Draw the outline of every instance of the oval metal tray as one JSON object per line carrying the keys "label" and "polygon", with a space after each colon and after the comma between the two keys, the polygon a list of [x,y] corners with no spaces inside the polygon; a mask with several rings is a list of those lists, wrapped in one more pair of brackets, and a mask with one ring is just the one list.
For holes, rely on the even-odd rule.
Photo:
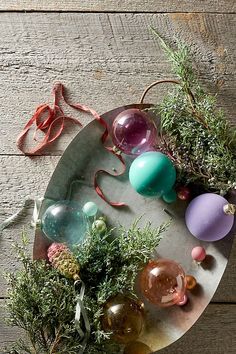
{"label": "oval metal tray", "polygon": [[[101,213],[106,215],[110,224],[115,226],[118,222],[127,227],[138,217],[142,216],[141,224],[150,221],[154,227],[169,219],[168,214],[162,209],[166,208],[173,216],[173,221],[168,231],[164,234],[160,244],[156,251],[156,256],[173,259],[182,265],[185,270],[186,274],[191,274],[197,278],[198,285],[194,292],[189,293],[189,303],[183,307],[174,306],[170,308],[161,309],[145,302],[148,313],[147,318],[147,325],[141,340],[150,346],[154,352],[166,347],[177,340],[188,331],[201,315],[213,296],[219,284],[227,264],[233,240],[233,232],[222,240],[214,243],[204,243],[191,236],[186,227],[184,220],[185,202],[179,201],[171,205],[165,204],[162,200],[145,198],[139,195],[130,187],[127,172],[122,176],[115,178],[107,176],[100,178],[101,185],[105,194],[114,201],[121,201],[128,204],[128,208],[113,208],[98,197],[93,187],[93,177],[96,170],[104,169],[110,172],[121,169],[120,162],[111,154],[105,150],[100,140],[103,130],[97,121],[93,121],[80,131],[67,148],[60,160],[49,183],[44,198],[56,201],[65,199],[70,185],[73,180],[82,178],[85,182],[75,185],[72,192],[73,199],[77,200],[81,206],[86,202],[92,200],[98,205]],[[33,255],[34,259],[46,258],[46,252],[49,242],[45,239],[40,230],[36,230]],[[192,248],[197,245],[203,245],[207,253],[206,261],[199,265],[192,261],[190,253]],[[115,116],[126,108],[146,108],[150,105],[130,105],[115,109],[102,115],[110,127]],[[126,156],[127,169],[132,159]],[[41,215],[47,206],[44,202],[41,209]]]}

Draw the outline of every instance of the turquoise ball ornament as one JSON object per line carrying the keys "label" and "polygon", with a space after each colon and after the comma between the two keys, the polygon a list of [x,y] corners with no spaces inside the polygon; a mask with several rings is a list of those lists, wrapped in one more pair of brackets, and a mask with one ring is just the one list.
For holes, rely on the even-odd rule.
{"label": "turquoise ball ornament", "polygon": [[98,212],[98,208],[96,204],[93,202],[87,202],[83,207],[83,211],[86,216],[91,217],[96,216],[97,212]]}
{"label": "turquoise ball ornament", "polygon": [[137,157],[132,163],[129,172],[129,179],[132,186],[138,193],[146,197],[162,197],[165,202],[170,203],[176,201],[176,193],[173,188],[176,180],[176,171],[174,166],[171,160],[163,153],[154,151],[149,151],[151,152],[146,152]]}
{"label": "turquoise ball ornament", "polygon": [[42,218],[42,231],[51,241],[61,243],[65,243],[69,245],[76,245],[81,243],[84,241],[87,229],[87,224],[85,216],[78,203],[74,201],[64,200],[59,201],[47,208]]}

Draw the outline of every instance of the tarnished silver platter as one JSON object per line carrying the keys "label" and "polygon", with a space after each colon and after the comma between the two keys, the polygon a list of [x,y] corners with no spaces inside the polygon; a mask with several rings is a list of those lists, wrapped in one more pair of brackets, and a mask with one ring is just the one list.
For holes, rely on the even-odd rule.
{"label": "tarnished silver platter", "polygon": [[[65,199],[72,181],[76,179],[82,179],[81,184],[74,185],[71,196],[82,205],[88,201],[93,201],[98,205],[101,212],[107,216],[110,224],[115,225],[120,223],[127,227],[138,217],[142,216],[141,224],[151,221],[154,227],[165,221],[169,220],[169,215],[162,209],[166,208],[174,217],[171,226],[164,235],[156,252],[156,256],[173,259],[182,265],[186,273],[194,276],[199,284],[194,292],[189,293],[189,303],[183,307],[174,306],[170,308],[160,309],[146,302],[146,307],[148,311],[146,329],[141,339],[145,343],[155,352],[164,348],[177,340],[187,332],[200,316],[212,298],[219,284],[227,264],[233,240],[233,232],[222,240],[214,243],[206,243],[196,240],[187,230],[184,220],[185,202],[180,201],[170,205],[165,204],[162,200],[145,198],[137,194],[130,186],[127,173],[120,177],[113,178],[105,175],[99,180],[105,194],[114,201],[127,203],[129,207],[121,208],[111,207],[98,197],[93,187],[93,178],[96,170],[103,169],[108,171],[121,170],[120,163],[117,158],[105,150],[100,140],[103,129],[96,120],[89,124],[75,137],[62,156],[55,170],[45,193],[45,198],[56,201]],[[34,246],[34,259],[46,258],[46,251],[48,243],[39,230],[36,231]],[[208,255],[206,261],[201,266],[194,263],[191,258],[191,249],[197,245],[203,245]],[[149,105],[131,105],[115,109],[102,115],[110,126],[116,115],[125,109],[135,107],[144,108]],[[41,215],[47,206],[46,201],[41,208]],[[126,157],[127,169],[132,158]]]}

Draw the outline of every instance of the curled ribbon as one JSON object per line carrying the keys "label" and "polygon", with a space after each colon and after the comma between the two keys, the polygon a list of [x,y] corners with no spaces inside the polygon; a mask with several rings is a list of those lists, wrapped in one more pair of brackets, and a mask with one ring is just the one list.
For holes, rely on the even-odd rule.
{"label": "curled ribbon", "polygon": [[[91,331],[90,325],[86,310],[83,303],[83,300],[85,292],[85,286],[84,282],[80,279],[76,280],[74,284],[75,288],[80,285],[80,292],[77,298],[76,308],[75,313],[75,326],[81,338],[83,339],[81,343],[81,348],[78,354],[83,354],[87,344],[90,335],[90,331]],[[85,328],[85,331],[82,330],[80,323],[81,315],[82,315],[83,320]]]}
{"label": "curled ribbon", "polygon": [[94,176],[94,187],[98,195],[106,202],[110,205],[115,207],[119,207],[126,206],[126,204],[122,202],[113,202],[107,199],[104,194],[98,182],[98,178],[100,174],[105,174],[111,176],[119,176],[123,175],[126,169],[126,165],[124,160],[123,158],[117,151],[110,147],[105,147],[108,151],[116,156],[120,161],[123,167],[121,172],[115,173],[113,174],[105,170],[97,170]]}
{"label": "curled ribbon", "polygon": [[[47,146],[56,140],[63,132],[65,125],[65,121],[69,121],[82,126],[81,122],[74,117],[66,116],[63,110],[60,106],[60,102],[61,100],[73,109],[89,113],[99,122],[99,124],[105,128],[101,138],[101,141],[104,145],[108,136],[108,127],[106,121],[94,110],[82,104],[75,104],[69,103],[65,96],[63,84],[57,83],[53,89],[54,100],[52,108],[47,104],[43,104],[37,107],[35,112],[31,118],[27,123],[20,134],[18,135],[16,143],[18,148],[26,155],[34,155],[38,153]],[[125,205],[124,203],[110,202],[105,196],[98,183],[98,176],[103,173],[112,176],[118,176],[123,174],[126,168],[125,163],[122,157],[110,147],[105,147],[107,150],[115,155],[121,162],[123,166],[122,172],[113,174],[107,171],[99,170],[95,172],[94,181],[94,188],[98,195],[106,202],[112,206],[120,207]],[[25,139],[30,130],[34,124],[35,128],[33,136],[33,140],[37,142],[35,147],[28,150],[25,147]],[[45,136],[39,141],[37,136],[40,130]]]}
{"label": "curled ribbon", "polygon": [[[81,122],[77,119],[73,117],[67,116],[64,111],[60,106],[60,101],[64,101],[68,106],[77,110],[89,113],[96,119],[100,120],[100,117],[97,112],[84,105],[80,104],[75,104],[69,103],[65,96],[63,84],[57,83],[53,89],[54,100],[52,108],[47,104],[43,104],[37,107],[35,112],[31,118],[27,123],[20,134],[18,135],[16,143],[18,148],[26,155],[34,155],[54,141],[61,135],[64,129],[65,125],[65,121],[69,121],[82,126]],[[26,150],[24,143],[26,137],[30,129],[35,124],[35,131],[34,129],[33,139],[39,143],[33,149]],[[39,130],[45,134],[41,141],[38,141],[37,135]],[[55,132],[52,131],[57,128]]]}

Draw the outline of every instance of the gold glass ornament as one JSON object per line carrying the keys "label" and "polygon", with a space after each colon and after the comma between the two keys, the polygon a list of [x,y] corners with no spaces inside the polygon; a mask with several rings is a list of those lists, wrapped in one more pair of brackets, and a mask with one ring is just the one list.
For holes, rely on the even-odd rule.
{"label": "gold glass ornament", "polygon": [[128,296],[119,294],[115,296],[110,298],[105,304],[103,310],[102,323],[102,327],[104,331],[113,333],[113,339],[121,343],[127,343],[136,340],[139,336],[142,331],[144,323],[143,310],[143,304],[140,303]]}
{"label": "gold glass ornament", "polygon": [[196,277],[194,277],[191,275],[186,275],[185,280],[186,278],[186,288],[189,290],[191,290],[195,288],[197,284],[197,282],[195,278]]}
{"label": "gold glass ornament", "polygon": [[123,354],[151,354],[152,352],[152,350],[145,344],[141,342],[137,341],[129,343],[125,348]]}

